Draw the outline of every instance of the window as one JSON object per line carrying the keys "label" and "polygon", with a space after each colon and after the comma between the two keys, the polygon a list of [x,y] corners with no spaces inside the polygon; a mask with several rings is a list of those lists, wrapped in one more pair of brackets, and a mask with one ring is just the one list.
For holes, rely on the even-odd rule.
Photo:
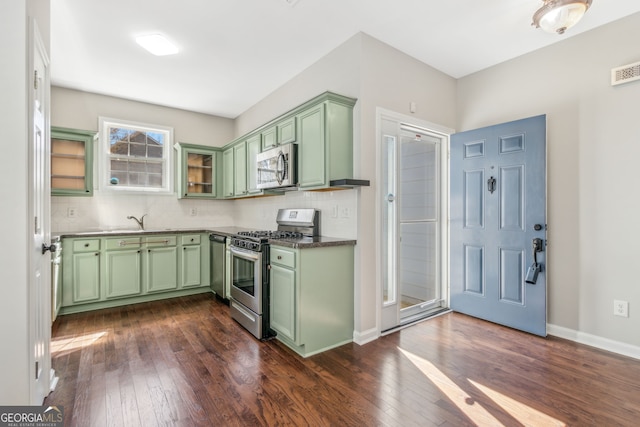
{"label": "window", "polygon": [[172,192],[171,150],[173,137],[173,128],[130,122],[116,119],[100,118],[100,128],[102,151],[102,170],[100,188],[115,191],[128,191],[165,193]]}

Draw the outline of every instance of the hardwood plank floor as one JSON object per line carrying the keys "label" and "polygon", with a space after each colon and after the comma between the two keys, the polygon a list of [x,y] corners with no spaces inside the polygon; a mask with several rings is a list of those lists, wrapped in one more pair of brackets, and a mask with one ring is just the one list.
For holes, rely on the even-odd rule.
{"label": "hardwood plank floor", "polygon": [[351,343],[304,360],[276,340],[260,343],[230,318],[228,307],[207,294],[193,296],[58,317],[53,329],[53,367],[60,378],[57,389],[46,398],[45,405],[64,405],[66,426],[261,426],[284,425],[307,426],[556,426],[636,426],[640,417],[640,361],[553,337],[544,339],[455,313],[451,313],[427,320],[362,346]]}

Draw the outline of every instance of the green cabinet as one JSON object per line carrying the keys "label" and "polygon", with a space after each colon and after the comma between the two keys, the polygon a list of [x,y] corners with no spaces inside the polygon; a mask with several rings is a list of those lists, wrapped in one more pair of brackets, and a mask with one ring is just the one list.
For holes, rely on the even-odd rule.
{"label": "green cabinet", "polygon": [[105,239],[105,267],[104,274],[105,292],[104,299],[118,298],[135,295],[139,295],[142,291],[142,245],[141,238],[138,237],[134,238],[123,238]]}
{"label": "green cabinet", "polygon": [[262,150],[264,150],[275,147],[275,146],[295,142],[297,137],[296,128],[296,116],[288,117],[278,121],[276,124],[267,128],[261,132],[262,140]]}
{"label": "green cabinet", "polygon": [[[63,265],[65,261],[64,256],[71,267],[62,270],[63,277],[62,281],[63,285],[62,294],[63,295],[62,304],[64,305],[96,301],[100,299],[100,239],[80,239],[75,241],[67,247],[63,247]],[[64,283],[82,283],[83,287],[64,287]]]}
{"label": "green cabinet", "polygon": [[204,284],[202,271],[203,267],[201,241],[203,240],[200,235],[185,235],[181,237],[180,266],[181,275],[180,286],[184,288],[187,287],[201,286]]}
{"label": "green cabinet", "polygon": [[93,143],[96,132],[56,127],[51,127],[51,195],[56,196],[93,196]]}
{"label": "green cabinet", "polygon": [[145,267],[145,290],[148,292],[160,292],[177,289],[178,285],[178,253],[176,236],[159,235],[144,238],[145,249],[143,263]]}
{"label": "green cabinet", "polygon": [[300,188],[306,190],[322,189],[330,187],[330,181],[335,180],[353,178],[353,108],[355,100],[327,92],[322,98],[322,102],[311,105],[297,115],[298,125],[298,173]]}
{"label": "green cabinet", "polygon": [[234,156],[234,196],[244,196],[248,194],[247,185],[247,153],[246,142],[244,141],[233,146]]}
{"label": "green cabinet", "polygon": [[246,150],[247,158],[247,191],[249,195],[254,195],[262,192],[263,191],[257,188],[257,156],[260,152],[261,144],[261,137],[259,134],[253,136],[246,141],[247,151]]}
{"label": "green cabinet", "polygon": [[235,175],[234,166],[234,148],[230,147],[223,151],[223,197],[229,198],[234,196],[234,173]]}
{"label": "green cabinet", "polygon": [[354,320],[353,245],[332,246],[296,249],[270,245],[270,325],[277,333],[277,338],[300,355],[307,357],[352,341]]}
{"label": "green cabinet", "polygon": [[216,198],[218,194],[217,189],[217,181],[216,176],[218,172],[217,159],[219,149],[212,147],[208,147],[184,143],[178,143],[173,147],[177,150],[176,190],[179,198]]}
{"label": "green cabinet", "polygon": [[60,313],[65,314],[170,297],[209,292],[209,249],[208,233],[191,233],[189,234],[149,234],[83,238],[62,238],[62,305]]}

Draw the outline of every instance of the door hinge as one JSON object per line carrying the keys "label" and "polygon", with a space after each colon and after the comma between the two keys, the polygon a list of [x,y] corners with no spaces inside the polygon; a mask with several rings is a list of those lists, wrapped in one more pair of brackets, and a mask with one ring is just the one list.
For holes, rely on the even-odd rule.
{"label": "door hinge", "polygon": [[34,75],[34,89],[37,90],[38,88],[38,70],[35,70]]}
{"label": "door hinge", "polygon": [[35,379],[38,380],[39,376],[39,361],[36,361],[35,364]]}

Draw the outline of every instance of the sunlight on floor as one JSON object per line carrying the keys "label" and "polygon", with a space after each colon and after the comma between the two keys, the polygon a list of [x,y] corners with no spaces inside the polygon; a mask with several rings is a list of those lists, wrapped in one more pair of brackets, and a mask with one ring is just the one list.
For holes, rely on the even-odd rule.
{"label": "sunlight on floor", "polygon": [[[505,426],[430,362],[412,353],[398,347],[402,354],[406,357],[435,385],[474,423],[479,426]],[[524,426],[565,426],[564,423],[489,388],[472,381],[468,380],[475,387],[491,399],[512,417]]]}
{"label": "sunlight on floor", "polygon": [[51,341],[51,351],[52,355],[57,355],[57,353],[74,351],[82,347],[91,345],[108,333],[105,331],[80,336],[76,336],[71,338],[62,338],[56,339]]}
{"label": "sunlight on floor", "polygon": [[490,398],[513,417],[526,426],[566,426],[566,424],[541,412],[519,402],[494,390],[468,379],[469,382]]}

